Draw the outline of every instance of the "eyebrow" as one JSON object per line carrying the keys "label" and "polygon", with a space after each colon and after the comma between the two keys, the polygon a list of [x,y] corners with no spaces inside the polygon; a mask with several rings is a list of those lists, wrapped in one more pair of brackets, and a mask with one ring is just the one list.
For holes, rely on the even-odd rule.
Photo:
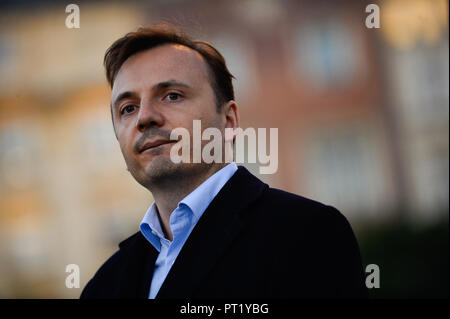
{"label": "eyebrow", "polygon": [[[191,88],[188,84],[174,80],[170,80],[166,81],[160,82],[154,85],[151,89],[151,91],[156,92],[162,89],[166,89],[170,87],[180,87]],[[127,91],[120,93],[117,97],[114,102],[110,103],[112,107],[116,108],[120,101],[124,99],[131,98],[135,98],[138,96],[136,92],[130,91]]]}

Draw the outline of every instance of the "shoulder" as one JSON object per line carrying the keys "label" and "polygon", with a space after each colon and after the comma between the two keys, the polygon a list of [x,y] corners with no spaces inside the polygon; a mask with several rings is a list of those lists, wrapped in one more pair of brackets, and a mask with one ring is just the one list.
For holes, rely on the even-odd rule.
{"label": "shoulder", "polygon": [[355,238],[353,230],[347,218],[335,207],[298,195],[278,189],[267,187],[253,206],[255,214],[253,218],[261,225],[270,225],[270,227],[275,234],[283,234],[284,238],[293,240],[295,243],[299,240],[316,240],[316,242],[328,242],[328,244],[342,242],[353,242]]}
{"label": "shoulder", "polygon": [[80,297],[81,299],[90,298],[102,298],[109,297],[114,298],[118,288],[119,280],[117,274],[121,272],[127,263],[129,252],[129,246],[133,244],[137,239],[139,232],[138,232],[119,243],[119,249],[105,261],[86,285]]}
{"label": "shoulder", "polygon": [[[229,193],[233,194],[232,200],[245,202],[256,215],[258,220],[262,222],[278,223],[283,222],[283,228],[300,224],[308,226],[309,224],[314,225],[320,224],[322,227],[330,225],[345,225],[349,223],[342,213],[332,206],[299,195],[275,188],[271,187],[252,174],[244,166],[239,166],[238,170],[232,178],[233,187],[228,189]],[[251,219],[253,214],[247,215]]]}
{"label": "shoulder", "polygon": [[[274,259],[279,264],[281,259],[285,261],[283,265],[286,276],[285,280],[295,281],[304,276],[297,277],[291,275],[301,268],[306,273],[317,279],[317,287],[322,287],[329,296],[352,297],[366,297],[364,282],[364,276],[358,242],[347,218],[336,208],[305,197],[274,188],[266,188],[258,201],[254,219],[258,225],[258,231],[264,230],[264,236],[271,238],[273,244]],[[315,289],[315,283],[311,289]]]}
{"label": "shoulder", "polygon": [[334,207],[309,198],[278,189],[268,187],[262,194],[260,198],[260,203],[265,207],[273,212],[275,211],[279,217],[298,219],[310,219],[320,221],[337,222],[337,223],[346,221],[345,217],[339,210]]}

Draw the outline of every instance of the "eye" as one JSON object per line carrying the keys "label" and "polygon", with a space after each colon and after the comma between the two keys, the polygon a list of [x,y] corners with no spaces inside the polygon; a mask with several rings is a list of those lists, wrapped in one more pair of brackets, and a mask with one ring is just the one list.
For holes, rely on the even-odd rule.
{"label": "eye", "polygon": [[165,98],[166,99],[169,101],[173,102],[178,100],[182,97],[181,94],[173,92],[169,93],[168,93]]}
{"label": "eye", "polygon": [[132,105],[128,105],[123,108],[122,109],[120,113],[123,114],[127,114],[131,113],[135,110],[136,106]]}

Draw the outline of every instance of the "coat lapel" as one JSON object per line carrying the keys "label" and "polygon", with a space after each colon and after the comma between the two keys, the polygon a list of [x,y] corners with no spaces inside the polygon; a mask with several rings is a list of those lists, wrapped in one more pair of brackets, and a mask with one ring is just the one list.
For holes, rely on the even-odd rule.
{"label": "coat lapel", "polygon": [[224,252],[241,229],[244,223],[242,217],[245,208],[259,197],[264,189],[268,186],[251,174],[241,165],[236,172],[224,186],[205,211],[188,238],[159,291],[156,298],[183,298],[190,297],[208,272],[211,271],[218,259]]}
{"label": "coat lapel", "polygon": [[126,255],[126,262],[124,271],[120,283],[120,298],[143,298],[147,299],[148,297],[155,262],[159,253],[147,240],[140,232],[138,232],[118,245],[122,251],[123,250]]}

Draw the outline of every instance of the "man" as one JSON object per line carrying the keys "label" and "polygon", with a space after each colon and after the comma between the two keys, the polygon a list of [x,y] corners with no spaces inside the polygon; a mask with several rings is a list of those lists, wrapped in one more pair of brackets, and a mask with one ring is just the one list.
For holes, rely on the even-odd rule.
{"label": "man", "polygon": [[155,25],[130,33],[115,42],[106,52],[105,63],[107,78],[112,88],[111,107],[114,130],[128,169],[137,182],[152,192],[155,201],[144,216],[138,232],[119,244],[119,250],[105,262],[83,290],[81,298],[228,298],[362,297],[366,296],[362,266],[358,245],[351,228],[345,217],[334,208],[302,197],[269,187],[247,171],[244,167],[237,167],[235,163],[206,162],[193,163],[193,148],[189,154],[191,161],[176,163],[171,158],[171,149],[179,141],[171,139],[171,131],[177,128],[185,128],[192,134],[194,120],[201,120],[202,128],[216,128],[223,133],[223,148],[230,147],[234,134],[225,134],[226,129],[235,129],[239,127],[238,109],[234,97],[231,75],[221,54],[208,43],[193,40],[178,30],[167,25]]}

